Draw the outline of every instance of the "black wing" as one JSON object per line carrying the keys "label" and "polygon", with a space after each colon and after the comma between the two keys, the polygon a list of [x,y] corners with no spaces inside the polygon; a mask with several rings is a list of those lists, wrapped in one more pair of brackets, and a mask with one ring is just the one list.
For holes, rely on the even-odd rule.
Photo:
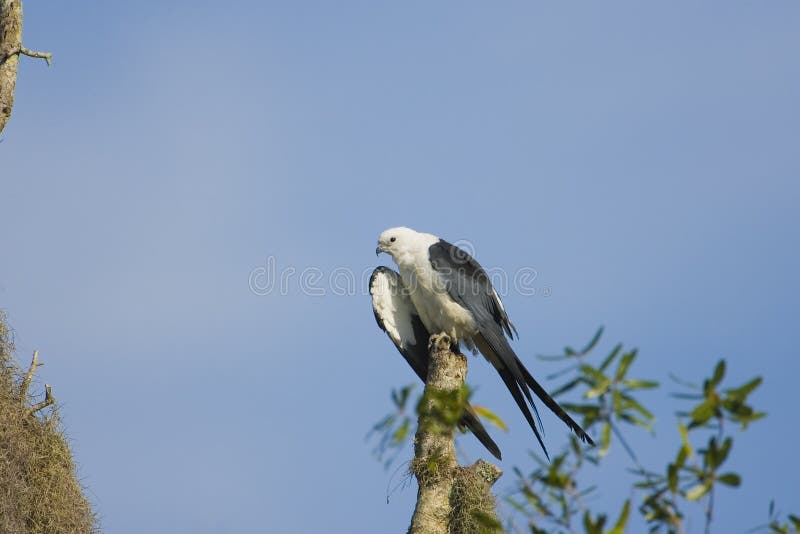
{"label": "black wing", "polygon": [[506,337],[513,338],[516,331],[510,321],[504,308],[485,271],[468,253],[443,240],[429,246],[429,259],[434,270],[438,272],[443,285],[450,297],[470,312],[477,323],[480,333],[473,341],[481,352],[497,370],[532,429],[545,454],[549,457],[541,435],[525,400],[529,402],[538,420],[539,415],[531,395],[531,390],[561,419],[584,441],[594,445],[593,441],[585,432],[534,379],[510,346]]}
{"label": "black wing", "polygon": [[[380,328],[385,331],[403,357],[422,381],[426,382],[430,358],[427,346],[430,335],[417,314],[409,296],[403,291],[404,287],[399,274],[389,268],[380,266],[373,271],[369,284],[375,318]],[[501,460],[501,452],[476,415],[472,407],[467,403],[459,425],[470,430],[494,457]]]}

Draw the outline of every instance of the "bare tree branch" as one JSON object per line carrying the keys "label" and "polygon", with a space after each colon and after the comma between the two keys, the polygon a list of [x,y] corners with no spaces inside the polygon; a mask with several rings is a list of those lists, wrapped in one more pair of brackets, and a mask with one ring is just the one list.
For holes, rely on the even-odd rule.
{"label": "bare tree branch", "polygon": [[2,132],[12,112],[19,56],[18,52],[22,46],[22,3],[17,0],[0,0],[0,132]]}
{"label": "bare tree branch", "polygon": [[450,424],[442,417],[443,403],[455,396],[463,389],[466,372],[466,360],[463,355],[457,355],[450,351],[450,338],[445,335],[433,335],[430,340],[429,349],[431,356],[425,390],[420,405],[418,427],[415,438],[415,458],[412,464],[412,470],[418,481],[418,498],[408,534],[447,534],[449,530],[449,519],[451,511],[450,497],[457,465],[454,443],[456,420]]}
{"label": "bare tree branch", "polygon": [[50,385],[47,384],[45,385],[46,391],[45,399],[39,403],[30,407],[25,411],[26,415],[31,415],[46,407],[51,405],[56,402],[54,397],[52,394]]}
{"label": "bare tree branch", "polygon": [[14,55],[23,55],[28,56],[34,58],[38,58],[45,59],[46,62],[50,67],[52,58],[52,53],[46,52],[34,51],[24,47],[20,46],[18,49],[10,51],[7,55],[0,59],[0,63],[7,60],[10,57]]}
{"label": "bare tree branch", "polygon": [[46,62],[50,67],[52,58],[52,53],[47,52],[33,51],[24,47],[19,48],[19,53],[33,58],[38,58],[45,59]]}
{"label": "bare tree branch", "polygon": [[467,399],[467,391],[464,383],[467,371],[466,358],[451,351],[451,340],[447,335],[432,335],[428,346],[431,356],[425,390],[419,408],[419,420],[415,440],[415,455],[411,469],[418,482],[418,497],[408,534],[458,534],[502,531],[495,509],[496,504],[490,488],[503,473],[496,466],[480,460],[470,467],[460,467],[457,462],[454,444],[455,427],[463,412]]}
{"label": "bare tree branch", "polygon": [[[34,351],[29,368],[20,385],[19,394],[19,401],[24,407],[27,403],[29,388],[36,370],[40,366],[45,364],[38,361],[38,351]],[[44,400],[36,404],[25,409],[25,414],[30,415],[35,413],[42,409],[55,403],[55,398],[53,397],[50,385],[45,384],[45,388],[46,392]]]}
{"label": "bare tree branch", "polygon": [[38,352],[39,351],[35,350],[32,357],[31,363],[27,372],[20,386],[19,397],[21,404],[26,404],[29,387],[36,369],[39,365],[44,365],[38,362]]}
{"label": "bare tree branch", "polygon": [[21,0],[0,0],[0,132],[1,134],[12,113],[19,58],[20,55],[44,59],[50,66],[52,57],[51,53],[30,50],[22,45],[23,8]]}

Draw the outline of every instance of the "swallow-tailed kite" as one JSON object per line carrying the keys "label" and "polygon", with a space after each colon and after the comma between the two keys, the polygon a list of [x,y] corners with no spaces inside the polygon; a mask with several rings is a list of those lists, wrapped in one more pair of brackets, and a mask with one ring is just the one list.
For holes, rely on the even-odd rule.
{"label": "swallow-tailed kite", "polygon": [[[426,382],[430,357],[428,349],[429,332],[422,323],[398,273],[391,269],[381,266],[374,270],[370,279],[369,286],[374,314],[379,327],[384,330],[413,370],[422,381]],[[471,406],[467,403],[462,417],[459,422],[459,426],[468,428],[489,451],[500,461],[501,452],[480,421]]]}
{"label": "swallow-tailed kite", "polygon": [[516,330],[510,321],[504,308],[485,271],[467,252],[434,235],[418,232],[402,226],[384,231],[379,238],[376,254],[389,253],[398,266],[403,284],[407,287],[411,302],[426,331],[435,333],[444,332],[456,342],[460,342],[473,351],[477,349],[495,367],[532,429],[545,454],[549,458],[544,442],[525,400],[529,402],[541,427],[541,421],[531,395],[531,391],[584,441],[594,445],[593,440],[559,405],[532,376],[514,352],[506,337],[513,339]]}

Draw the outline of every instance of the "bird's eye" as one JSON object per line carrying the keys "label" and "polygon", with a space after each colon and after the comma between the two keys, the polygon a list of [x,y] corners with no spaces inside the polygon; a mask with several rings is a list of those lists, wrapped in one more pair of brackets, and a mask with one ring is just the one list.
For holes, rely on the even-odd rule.
{"label": "bird's eye", "polygon": [[396,237],[391,237],[390,240],[390,242],[394,242],[396,241]]}

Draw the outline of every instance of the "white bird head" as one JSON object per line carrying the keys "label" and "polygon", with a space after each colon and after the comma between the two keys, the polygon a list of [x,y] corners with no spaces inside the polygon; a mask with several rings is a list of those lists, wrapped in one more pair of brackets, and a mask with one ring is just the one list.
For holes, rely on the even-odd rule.
{"label": "white bird head", "polygon": [[409,228],[403,227],[397,227],[388,229],[381,233],[378,240],[378,246],[376,249],[376,256],[383,252],[388,254],[396,259],[398,256],[408,252],[419,245],[420,237],[423,235]]}

